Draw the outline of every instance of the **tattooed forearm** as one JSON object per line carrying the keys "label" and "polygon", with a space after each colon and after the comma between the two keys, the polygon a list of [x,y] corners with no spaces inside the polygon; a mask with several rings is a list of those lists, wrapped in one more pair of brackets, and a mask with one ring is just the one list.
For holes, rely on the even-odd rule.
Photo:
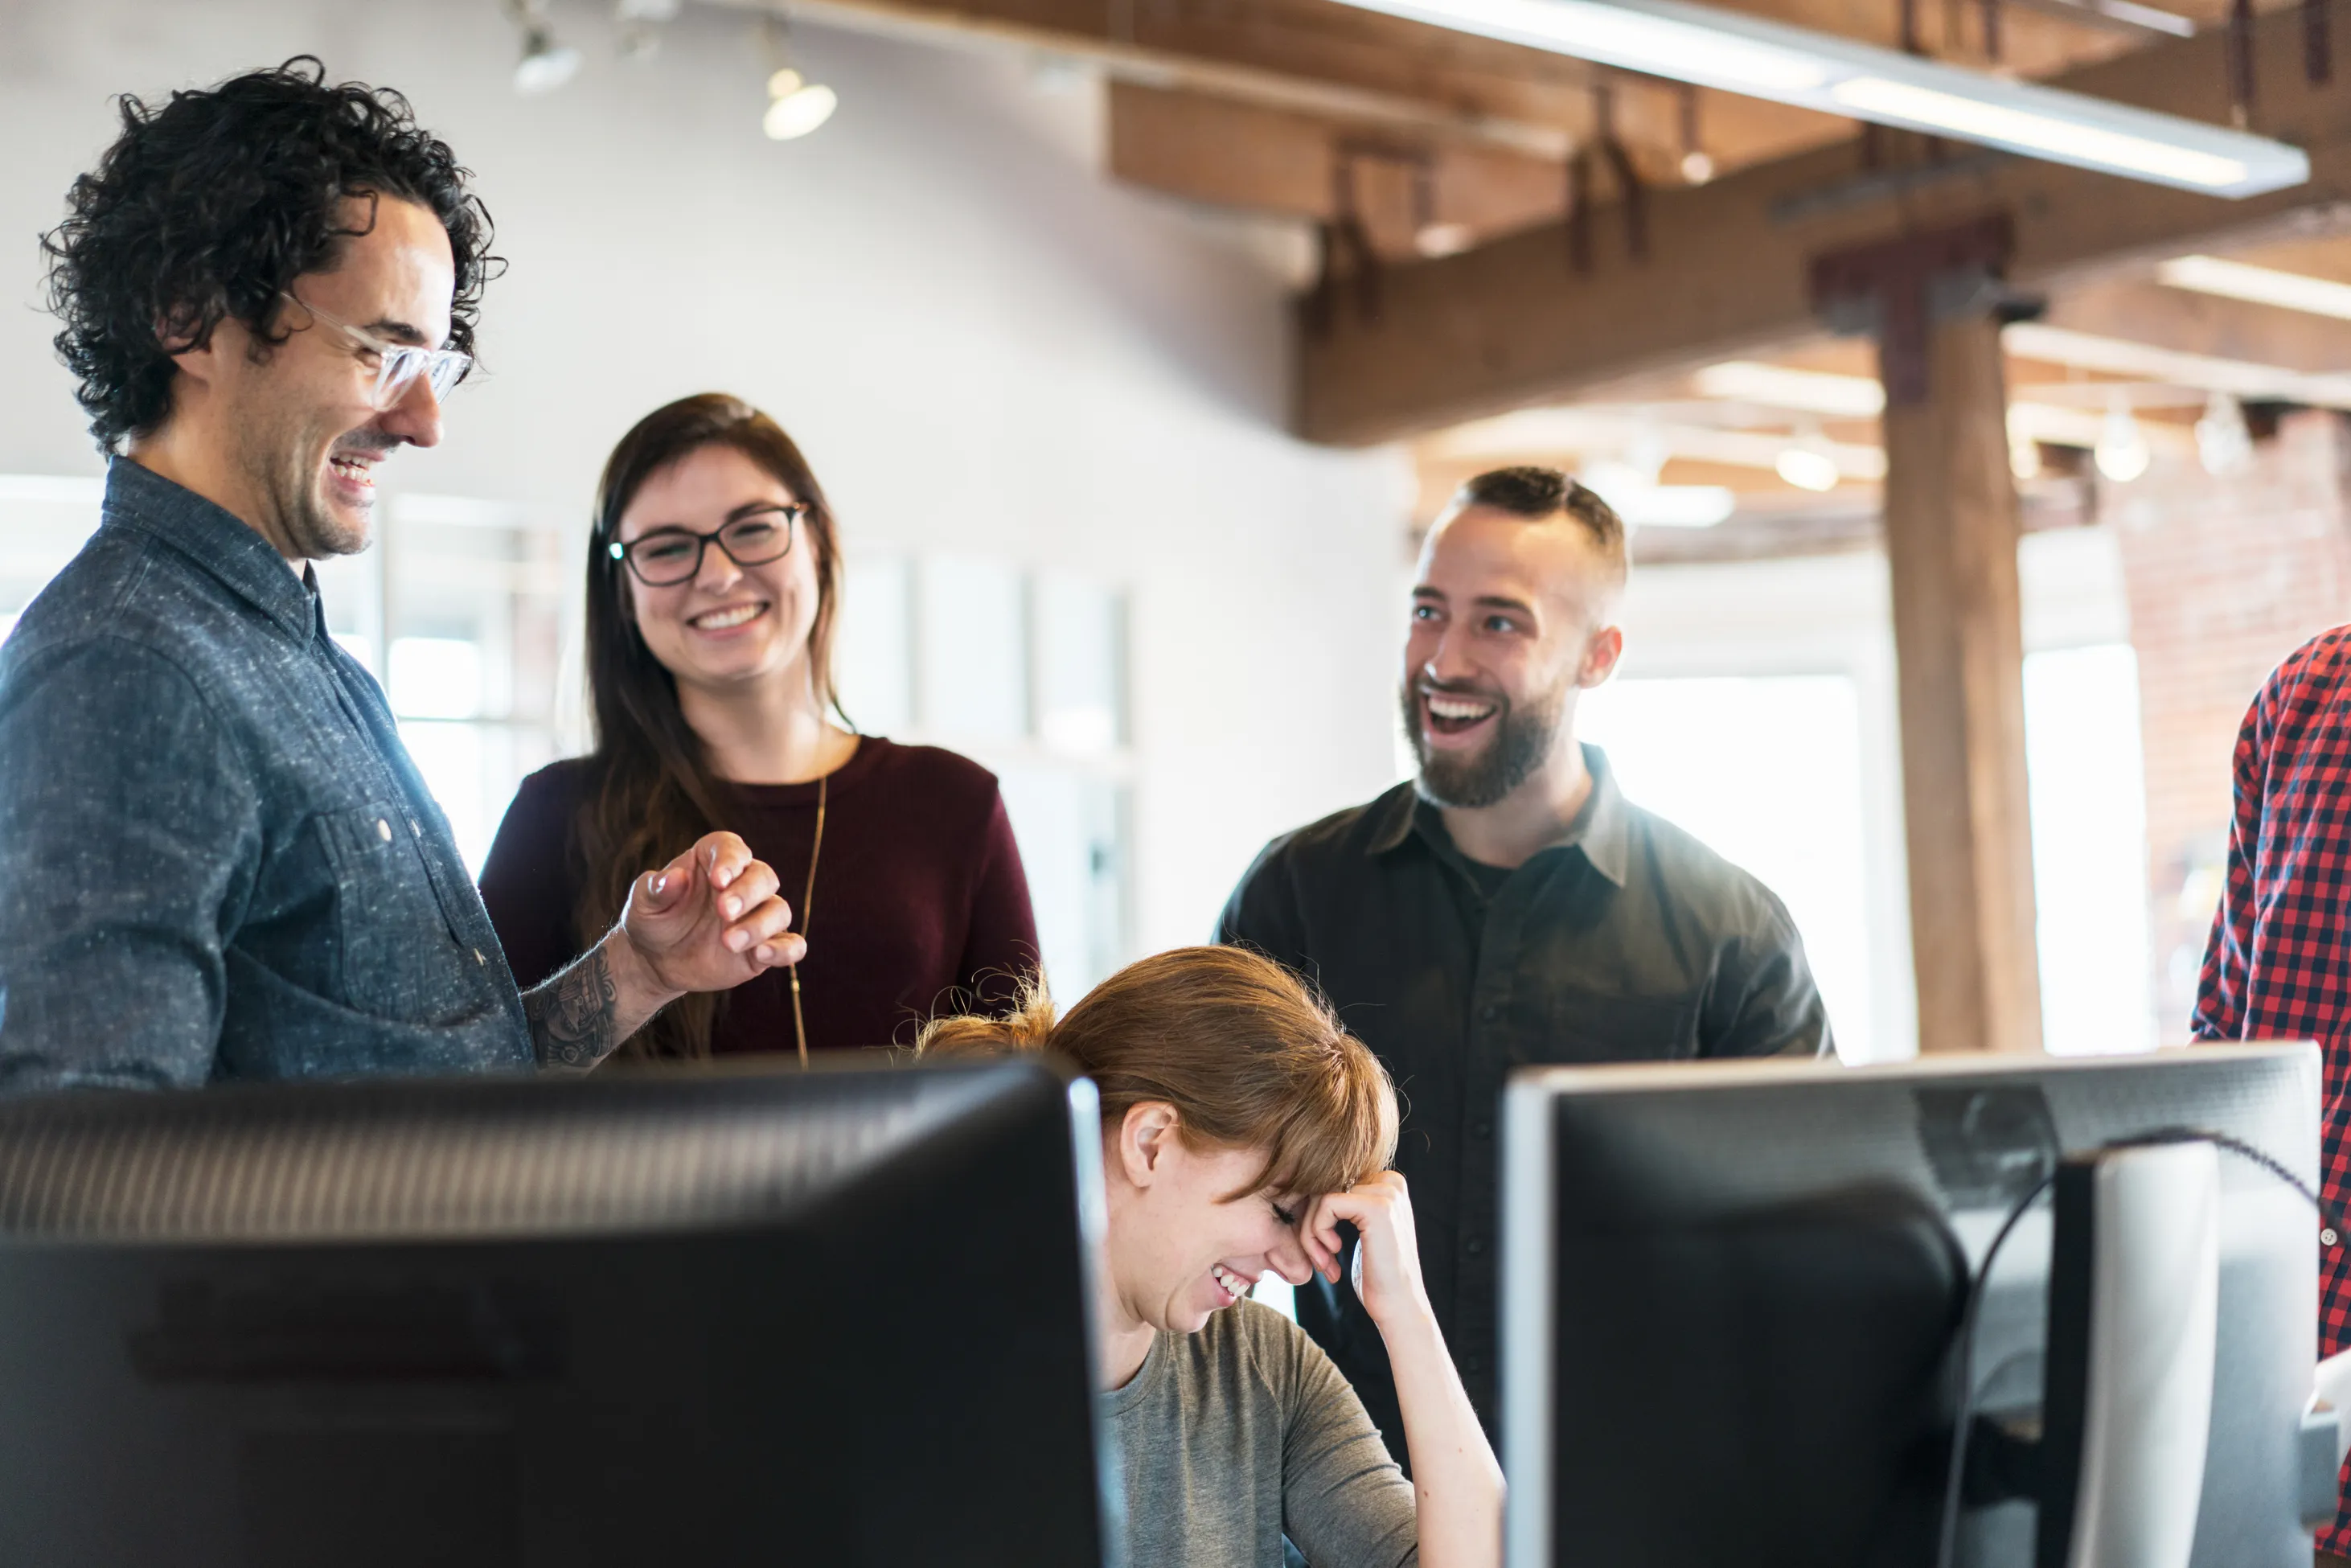
{"label": "tattooed forearm", "polygon": [[619,989],[601,945],[522,998],[538,1061],[543,1067],[586,1069],[598,1062],[622,1041],[618,1018]]}

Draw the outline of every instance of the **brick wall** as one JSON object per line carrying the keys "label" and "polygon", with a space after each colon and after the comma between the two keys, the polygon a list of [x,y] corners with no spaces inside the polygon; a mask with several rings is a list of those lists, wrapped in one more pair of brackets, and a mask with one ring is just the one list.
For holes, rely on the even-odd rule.
{"label": "brick wall", "polygon": [[2275,439],[2260,443],[2251,469],[2216,480],[2189,460],[2164,459],[2129,486],[2098,482],[2098,517],[2117,529],[2138,664],[2146,767],[2152,945],[2159,1030],[2165,1040],[2184,1039],[2200,961],[2219,894],[2230,814],[2230,765],[2237,730],[2254,691],[2281,659],[2317,632],[2351,620],[2351,435],[2340,415],[2305,411],[2281,420]]}

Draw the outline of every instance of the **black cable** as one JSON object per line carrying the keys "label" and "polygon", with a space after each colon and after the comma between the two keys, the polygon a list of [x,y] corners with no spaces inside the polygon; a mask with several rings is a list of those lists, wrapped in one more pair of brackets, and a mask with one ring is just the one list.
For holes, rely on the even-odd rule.
{"label": "black cable", "polygon": [[[2055,1171],[2041,1178],[2012,1207],[1995,1234],[1970,1291],[1960,1327],[1957,1363],[1959,1400],[1938,1545],[1937,1568],[1952,1568],[1975,1402],[1972,1364],[1976,1327],[1994,1263],[2002,1246],[2027,1212],[2055,1184]],[[2286,1184],[2313,1206],[2322,1220],[2321,1243],[2329,1248],[2338,1245],[2346,1228],[2341,1218],[2310,1186],[2280,1161],[2256,1146],[2229,1134],[2177,1125],[2109,1142],[2094,1153],[2204,1141],[2231,1152]]]}
{"label": "black cable", "polygon": [[1975,1396],[1972,1364],[1975,1330],[1994,1262],[2003,1244],[2033,1204],[2055,1184],[2054,1171],[2044,1176],[2011,1208],[1993,1239],[1970,1291],[1959,1331],[1956,1372],[1959,1384],[1958,1407],[1938,1539],[1936,1568],[1952,1568]]}

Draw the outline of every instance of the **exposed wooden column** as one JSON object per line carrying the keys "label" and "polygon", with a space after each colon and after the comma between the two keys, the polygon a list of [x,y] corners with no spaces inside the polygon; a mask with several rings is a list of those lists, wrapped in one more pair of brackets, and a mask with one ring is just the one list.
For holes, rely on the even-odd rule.
{"label": "exposed wooden column", "polygon": [[1885,521],[1897,658],[1907,863],[1920,1051],[2035,1051],[2042,1045],[2030,820],[2025,770],[2019,573],[2020,510],[2010,466],[1997,290],[1985,287],[2005,256],[2008,225],[1995,220],[1826,257],[1815,266],[1814,282],[1830,317],[1865,302],[1874,314],[1886,392]]}
{"label": "exposed wooden column", "polygon": [[1889,404],[1883,420],[1888,464],[1884,510],[1898,664],[1907,844],[1920,1051],[2037,1051],[2042,1043],[2032,853],[2024,751],[2018,562],[2019,511],[2010,470],[1999,322],[1980,310],[1928,329],[1928,397],[1915,405]]}

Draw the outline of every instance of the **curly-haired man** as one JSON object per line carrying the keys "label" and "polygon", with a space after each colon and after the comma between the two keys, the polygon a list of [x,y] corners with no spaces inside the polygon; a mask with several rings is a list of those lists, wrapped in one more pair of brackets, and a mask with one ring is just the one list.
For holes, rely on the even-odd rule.
{"label": "curly-haired man", "polygon": [[469,876],[371,677],[328,636],[308,561],[367,547],[378,467],[402,448],[440,440],[443,400],[465,375],[489,256],[490,221],[446,146],[419,128],[397,93],[327,81],[318,61],[301,58],[152,105],[124,98],[120,138],[71,191],[66,222],[44,239],[60,350],[110,465],[102,526],[88,548],[30,607],[0,653],[0,1089],[201,1083],[219,1080],[590,1065],[678,994],[723,988],[802,953],[771,873],[735,835],[717,832],[636,883],[619,927],[528,997],[518,995]]}

